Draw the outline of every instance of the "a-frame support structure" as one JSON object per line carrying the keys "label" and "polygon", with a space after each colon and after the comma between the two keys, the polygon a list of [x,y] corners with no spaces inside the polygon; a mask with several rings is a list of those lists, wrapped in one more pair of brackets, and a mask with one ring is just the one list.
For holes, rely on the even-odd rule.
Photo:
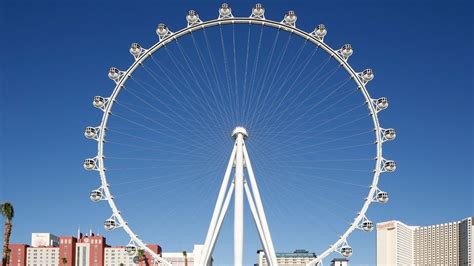
{"label": "a-frame support structure", "polygon": [[[277,266],[277,261],[275,252],[257,184],[245,144],[245,140],[248,136],[246,129],[242,127],[238,127],[233,130],[232,136],[235,140],[235,142],[219,193],[205,242],[201,258],[200,265],[205,266],[209,265],[212,254],[233,194],[234,194],[234,265],[239,266],[243,265],[244,212],[244,191],[257,228],[258,233],[267,259],[267,264],[271,266]],[[234,178],[230,183],[230,176],[234,168]],[[244,169],[247,169],[248,181],[244,175]]]}

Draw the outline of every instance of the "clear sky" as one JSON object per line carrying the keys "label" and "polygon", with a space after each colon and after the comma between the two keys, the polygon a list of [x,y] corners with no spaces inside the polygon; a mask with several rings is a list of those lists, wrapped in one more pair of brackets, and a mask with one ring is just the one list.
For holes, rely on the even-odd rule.
{"label": "clear sky", "polygon": [[[156,41],[155,26],[164,21],[172,30],[186,26],[184,16],[188,9],[196,9],[204,20],[216,17],[219,1],[145,1],[141,2],[101,1],[4,1],[0,3],[0,43],[3,52],[0,61],[0,200],[12,202],[16,211],[11,242],[29,243],[31,232],[52,232],[58,235],[74,235],[77,228],[98,230],[114,245],[126,244],[124,234],[103,232],[102,223],[111,213],[103,203],[99,207],[88,200],[88,192],[98,184],[95,176],[82,170],[82,160],[94,153],[94,146],[83,137],[84,127],[98,122],[100,113],[90,105],[93,95],[109,95],[113,86],[106,76],[107,69],[114,64],[123,68],[132,62],[128,50],[130,43],[138,41],[147,47]],[[389,97],[390,109],[383,113],[383,123],[397,129],[398,137],[385,151],[398,163],[397,172],[383,178],[383,188],[390,193],[390,201],[385,207],[376,207],[370,215],[374,222],[396,219],[410,225],[424,225],[447,222],[473,215],[473,151],[474,146],[473,69],[473,6],[471,1],[326,1],[266,1],[266,17],[278,21],[287,10],[294,9],[298,16],[298,27],[310,32],[320,22],[329,28],[326,42],[335,47],[351,42],[355,51],[351,61],[357,69],[372,67],[377,75],[371,86],[373,95]],[[147,209],[146,213],[138,211],[136,224],[143,227],[140,235],[149,242],[162,243],[165,251],[178,251],[192,248],[192,244],[202,242],[205,232],[189,233],[184,225],[194,223],[185,213],[180,216],[183,231],[164,232],[159,230],[160,222]],[[362,236],[358,231],[353,242],[352,265],[375,265],[375,233]],[[280,233],[276,251],[291,251],[302,247],[291,237]],[[230,2],[235,15],[247,16],[255,3],[246,1]],[[216,178],[205,201],[212,204],[221,176]],[[232,245],[223,243],[224,249],[217,250],[222,257],[232,255]],[[182,197],[180,205],[197,205],[196,198]],[[268,211],[270,217],[279,217],[281,210],[269,204]],[[253,263],[256,257],[253,249],[246,253],[246,263]],[[223,157],[215,172],[221,175],[227,159]],[[231,241],[229,231],[232,223],[227,223],[223,241]],[[302,239],[303,248],[318,252],[310,242]],[[207,210],[202,220],[208,221],[212,205],[198,207]],[[157,229],[161,238],[152,236]],[[173,236],[180,241],[169,241]],[[342,199],[334,195],[336,201]],[[253,229],[249,221],[247,227]]]}

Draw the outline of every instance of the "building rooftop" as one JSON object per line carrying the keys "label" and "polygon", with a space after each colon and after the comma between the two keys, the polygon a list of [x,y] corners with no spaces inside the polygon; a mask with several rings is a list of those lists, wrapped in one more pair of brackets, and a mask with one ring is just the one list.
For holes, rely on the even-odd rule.
{"label": "building rooftop", "polygon": [[[276,252],[276,257],[279,258],[315,258],[317,257],[316,253],[310,253],[309,251],[302,249],[298,249],[293,252]],[[263,250],[258,250],[257,253],[264,252]]]}
{"label": "building rooftop", "polygon": [[474,217],[470,216],[472,217],[467,217],[463,219],[456,221],[449,222],[429,225],[415,226],[411,226],[407,225],[402,222],[397,220],[393,220],[377,223],[377,229],[383,229],[387,227],[392,227],[396,224],[400,224],[405,226],[413,230],[421,230],[425,229],[434,228],[442,226],[452,225],[456,225],[464,221],[471,219],[473,226],[474,224]]}
{"label": "building rooftop", "polygon": [[346,258],[335,258],[330,261],[332,262],[339,262],[343,261],[347,262],[350,261]]}

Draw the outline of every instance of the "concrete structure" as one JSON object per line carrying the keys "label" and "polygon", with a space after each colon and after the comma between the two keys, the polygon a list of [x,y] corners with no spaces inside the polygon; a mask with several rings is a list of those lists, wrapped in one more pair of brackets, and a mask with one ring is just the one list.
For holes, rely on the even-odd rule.
{"label": "concrete structure", "polygon": [[473,218],[469,217],[459,221],[428,226],[408,226],[399,221],[390,221],[377,224],[377,265],[472,265],[473,261],[473,239],[472,235],[473,229]]}
{"label": "concrete structure", "polygon": [[[140,260],[139,261],[137,255],[131,256],[125,251],[125,246],[117,246],[113,247],[104,247],[104,264],[102,265],[109,266],[116,266],[122,264],[125,266],[148,265],[153,265],[153,258],[147,253],[145,253],[145,257]],[[162,254],[161,247],[155,244],[150,244],[146,246],[158,254]]]}
{"label": "concrete structure", "polygon": [[415,227],[408,226],[398,221],[389,221],[387,222],[377,224],[377,265],[413,265],[413,231]]}
{"label": "concrete structure", "polygon": [[[31,246],[23,244],[10,244],[9,246],[12,251],[12,255],[8,265],[15,266],[56,266],[60,265],[75,266],[104,266],[104,249],[106,245],[105,238],[101,236],[94,236],[93,234],[89,236],[84,236],[78,233],[78,238],[71,236],[56,237],[48,233],[32,233],[32,239]],[[45,243],[50,243],[53,245],[44,246]],[[62,262],[65,257],[66,263]]]}
{"label": "concrete structure", "polygon": [[[124,266],[152,266],[154,261],[151,255],[146,252],[140,261],[136,255],[131,256],[126,253],[125,246],[121,246],[111,247],[106,244],[106,239],[102,236],[97,236],[90,232],[89,235],[84,235],[78,232],[77,237],[69,236],[65,236],[57,237],[48,233],[32,233],[32,239],[31,246],[24,244],[10,244],[11,255],[7,266],[61,266],[65,265],[70,266],[118,266],[123,263]],[[156,244],[150,244],[146,246],[168,260],[175,266],[192,266],[201,259],[203,245],[195,245],[193,252],[189,252],[163,253],[161,247]],[[63,258],[67,261],[63,265]],[[52,245],[44,245],[49,242]],[[210,264],[212,266],[212,257]]]}
{"label": "concrete structure", "polygon": [[459,222],[454,222],[450,223],[442,224],[421,227],[417,227],[414,231],[415,237],[414,241],[415,245],[414,253],[415,251],[414,263],[418,265],[451,265],[458,264],[459,260]]}
{"label": "concrete structure", "polygon": [[[77,240],[75,237],[69,236],[63,236],[58,239],[60,239],[59,250],[59,260],[58,265],[61,261],[61,265],[68,266],[74,266],[75,264],[75,257],[76,253],[75,247]],[[29,263],[29,260],[28,262],[28,266],[33,266],[35,265]],[[65,258],[66,262],[67,263],[63,263],[63,258]]]}
{"label": "concrete structure", "polygon": [[105,250],[104,265],[107,266],[111,266],[120,265],[121,262],[125,266],[136,266],[136,265],[133,260],[134,257],[129,255],[125,252],[125,247],[123,246],[120,246],[116,247],[106,247]]}
{"label": "concrete structure", "polygon": [[[318,256],[314,253],[311,253],[305,250],[295,250],[294,252],[282,253],[276,253],[277,261],[278,265],[281,266],[291,265],[294,266],[304,266]],[[265,254],[263,250],[257,250],[258,258],[258,266],[268,266]]]}
{"label": "concrete structure", "polygon": [[31,265],[31,266],[35,265],[50,266],[55,266],[59,265],[60,260],[59,259],[59,247],[28,247],[27,250],[27,255],[26,259],[27,265]]}
{"label": "concrete structure", "polygon": [[[164,252],[162,253],[162,257],[166,259],[168,261],[174,266],[192,266],[197,265],[197,264],[201,258],[201,256],[203,249],[203,245],[194,245],[194,248],[192,253],[183,251],[184,252]],[[212,265],[212,259],[211,257],[210,265]]]}
{"label": "concrete structure", "polygon": [[[153,257],[147,252],[144,253],[145,257],[141,260],[143,261],[139,261],[139,266],[148,266],[153,265],[154,261]],[[160,246],[155,244],[147,244],[146,246],[152,250],[155,253],[159,255],[162,255],[162,250]],[[138,257],[137,258],[138,260]]]}
{"label": "concrete structure", "polygon": [[474,242],[473,238],[474,228],[474,217],[470,217],[461,221],[459,225],[459,240],[460,244],[459,251],[459,255],[460,265],[474,265]]}
{"label": "concrete structure", "polygon": [[9,244],[10,254],[8,265],[21,266],[25,265],[27,258],[27,249],[28,245],[24,244]]}
{"label": "concrete structure", "polygon": [[350,265],[348,263],[349,260],[345,258],[336,258],[332,260],[331,259],[331,264],[329,265],[334,266],[346,266]]}
{"label": "concrete structure", "polygon": [[100,266],[104,265],[104,250],[106,245],[106,241],[104,237],[100,236],[96,236],[91,233],[91,235],[84,237],[81,234],[80,237],[77,241],[75,247],[75,266]]}
{"label": "concrete structure", "polygon": [[34,247],[41,247],[54,246],[58,246],[59,242],[59,238],[56,236],[50,233],[32,233],[31,240],[31,246]]}

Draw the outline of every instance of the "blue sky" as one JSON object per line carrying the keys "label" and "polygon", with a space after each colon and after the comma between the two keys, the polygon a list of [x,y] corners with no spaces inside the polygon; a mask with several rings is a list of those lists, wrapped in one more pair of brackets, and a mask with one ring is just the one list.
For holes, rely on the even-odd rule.
{"label": "blue sky", "polygon": [[[184,28],[187,9],[195,8],[203,19],[214,18],[220,3],[208,1],[197,2],[179,1],[145,2],[139,3],[100,1],[45,1],[40,4],[35,1],[1,1],[0,8],[1,47],[4,52],[0,64],[1,147],[0,152],[0,200],[13,202],[16,212],[11,242],[29,243],[31,232],[53,232],[59,235],[74,234],[78,226],[84,229],[92,228],[103,233],[102,221],[110,214],[105,205],[98,206],[87,199],[88,192],[97,185],[93,176],[82,169],[82,160],[94,153],[94,146],[83,137],[84,127],[99,121],[99,113],[91,105],[92,96],[109,94],[113,86],[106,76],[107,69],[113,65],[125,68],[132,60],[127,50],[131,42],[139,41],[146,47],[157,41],[154,30],[158,22],[165,22],[172,29]],[[323,23],[330,29],[326,41],[335,48],[349,41],[356,51],[350,61],[355,69],[374,68],[377,78],[371,83],[373,95],[389,97],[390,109],[382,115],[381,122],[397,129],[397,139],[386,148],[386,155],[397,160],[398,171],[382,179],[383,188],[390,193],[390,202],[384,207],[375,207],[371,217],[376,222],[395,219],[414,225],[442,223],[473,215],[473,140],[473,70],[471,49],[473,45],[472,4],[468,1],[391,1],[323,2],[312,4],[302,1],[264,1],[268,18],[278,21],[287,10],[294,9],[298,15],[298,27],[310,32],[317,23]],[[356,235],[353,244],[355,252],[351,259],[353,265],[375,265],[375,233],[362,237]],[[163,250],[188,249],[204,237],[205,231],[189,235],[182,235]],[[232,224],[228,223],[222,240],[226,249],[218,250],[223,258],[232,254],[229,231]],[[235,15],[247,15],[254,2],[238,2],[231,4]],[[150,241],[161,243],[159,237],[149,236],[160,223],[156,220],[142,225],[153,227],[142,231]],[[124,237],[115,232],[104,234],[114,245],[123,244]],[[251,263],[256,259],[252,250],[246,253],[246,262]],[[287,251],[301,247],[293,245],[279,244]],[[195,199],[183,197],[183,202],[193,205]],[[268,212],[280,212],[270,206]],[[184,214],[182,224],[189,224]],[[171,233],[160,236],[169,239]],[[303,247],[313,251],[311,245]]]}

